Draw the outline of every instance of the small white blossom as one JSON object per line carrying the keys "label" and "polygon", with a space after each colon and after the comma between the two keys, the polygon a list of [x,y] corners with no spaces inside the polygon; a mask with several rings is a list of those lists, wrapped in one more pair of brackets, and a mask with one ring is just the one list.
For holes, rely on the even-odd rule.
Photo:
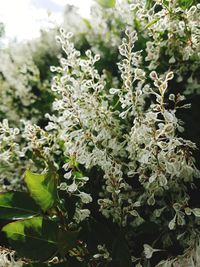
{"label": "small white blossom", "polygon": [[72,184],[67,187],[67,191],[71,193],[75,192],[78,188],[75,182],[75,180]]}
{"label": "small white blossom", "polygon": [[92,197],[90,196],[91,195],[83,192],[80,192],[78,195],[81,199],[82,202],[86,204],[90,203],[91,201],[92,203]]}

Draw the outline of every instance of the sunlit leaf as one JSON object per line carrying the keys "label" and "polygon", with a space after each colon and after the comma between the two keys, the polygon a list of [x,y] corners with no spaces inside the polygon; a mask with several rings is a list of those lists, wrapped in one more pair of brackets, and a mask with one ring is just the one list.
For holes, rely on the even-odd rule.
{"label": "sunlit leaf", "polygon": [[62,249],[66,252],[70,249],[76,246],[76,241],[78,233],[77,231],[66,231],[60,228],[57,222],[52,221],[45,219],[41,217],[34,217],[34,218],[18,221],[10,223],[3,227],[2,231],[5,233],[12,248],[17,251],[18,255],[34,260],[38,260],[42,261],[46,260],[50,258]]}
{"label": "sunlit leaf", "polygon": [[48,210],[49,208],[53,207],[56,202],[56,180],[53,174],[49,173],[41,174],[36,174],[29,171],[26,171],[25,176],[25,181],[31,196],[35,201],[41,208],[44,211]]}

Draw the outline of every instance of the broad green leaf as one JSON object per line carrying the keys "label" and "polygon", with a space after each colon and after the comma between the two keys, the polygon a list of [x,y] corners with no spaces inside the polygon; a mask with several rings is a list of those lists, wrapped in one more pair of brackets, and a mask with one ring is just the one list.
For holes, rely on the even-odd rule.
{"label": "broad green leaf", "polygon": [[116,239],[113,245],[112,258],[119,263],[121,267],[130,267],[132,266],[131,255],[130,251],[124,238],[122,234],[120,234]]}
{"label": "broad green leaf", "polygon": [[18,221],[10,223],[3,227],[2,231],[5,233],[12,248],[21,256],[34,260],[44,261],[50,258],[62,249],[65,249],[65,253],[76,245],[77,231],[72,232],[63,230],[59,227],[58,223],[53,221],[47,220],[41,217],[34,217],[34,218]]}
{"label": "broad green leaf", "polygon": [[56,202],[56,179],[53,174],[49,173],[43,174],[36,174],[29,171],[26,171],[25,176],[25,181],[31,196],[44,212],[50,208],[53,207]]}
{"label": "broad green leaf", "polygon": [[22,219],[38,215],[39,213],[39,208],[30,196],[25,192],[6,192],[8,193],[4,193],[0,194],[0,219],[13,220]]}
{"label": "broad green leaf", "polygon": [[57,224],[51,221],[44,220],[42,217],[35,217],[30,219],[18,221],[10,223],[3,227],[2,231],[5,233],[12,248],[16,250],[19,255],[34,260],[46,260],[56,253],[57,249],[57,239],[56,235],[58,232],[58,228]]}
{"label": "broad green leaf", "polygon": [[98,4],[102,6],[104,8],[111,8],[115,7],[116,1],[117,0],[96,0]]}

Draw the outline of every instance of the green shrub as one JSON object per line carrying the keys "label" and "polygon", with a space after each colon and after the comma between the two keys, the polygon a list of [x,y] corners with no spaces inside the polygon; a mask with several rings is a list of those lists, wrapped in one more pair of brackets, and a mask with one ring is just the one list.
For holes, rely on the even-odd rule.
{"label": "green shrub", "polygon": [[[198,198],[199,189],[198,124],[193,118],[188,118],[188,114],[197,115],[197,109],[190,110],[190,97],[198,101],[200,42],[199,28],[200,18],[200,5],[193,1],[147,1],[135,0],[131,2],[99,1],[93,9],[92,21],[84,20],[85,28],[76,36],[62,29],[56,39],[63,51],[60,57],[60,65],[50,67],[53,73],[51,99],[38,100],[38,110],[41,117],[46,113],[44,122],[39,125],[33,124],[26,115],[20,115],[24,125],[19,129],[10,126],[5,118],[0,125],[0,161],[3,174],[12,172],[15,178],[14,187],[21,187],[21,191],[4,192],[0,196],[0,219],[12,221],[2,228],[11,246],[22,259],[18,266],[102,266],[118,267],[145,266],[196,266],[200,265],[199,252],[199,228],[200,206]],[[28,77],[27,71],[21,78],[26,79],[28,85],[34,79],[41,81],[51,79],[40,55],[35,58],[36,66],[42,66],[39,73],[45,73],[39,78],[37,73]],[[26,169],[23,181],[16,178]],[[194,128],[188,130],[183,118]],[[47,63],[49,54],[42,53]],[[32,100],[31,90],[26,95]],[[4,262],[7,254],[3,252]],[[52,102],[52,110],[48,105]]]}

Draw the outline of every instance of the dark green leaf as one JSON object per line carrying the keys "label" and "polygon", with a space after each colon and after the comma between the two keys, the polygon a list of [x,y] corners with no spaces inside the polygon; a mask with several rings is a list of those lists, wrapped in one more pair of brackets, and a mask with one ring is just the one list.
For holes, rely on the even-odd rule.
{"label": "dark green leaf", "polygon": [[76,243],[77,232],[64,231],[59,227],[58,223],[45,219],[41,217],[35,217],[30,219],[18,221],[10,223],[3,227],[3,231],[6,235],[13,249],[15,249],[20,256],[28,258],[34,260],[38,260],[43,261],[48,259],[55,255],[59,250],[63,249],[67,252],[69,249],[75,247]]}
{"label": "dark green leaf", "polygon": [[13,220],[22,219],[38,215],[39,213],[39,208],[29,195],[25,192],[6,192],[8,193],[4,193],[0,194],[0,219]]}
{"label": "dark green leaf", "polygon": [[116,1],[117,0],[96,0],[100,6],[101,5],[103,8],[111,8],[115,7]]}
{"label": "dark green leaf", "polygon": [[113,245],[112,258],[120,264],[120,267],[125,267],[123,266],[130,267],[132,266],[131,255],[130,251],[125,240],[125,239],[121,233],[118,238],[115,241]]}
{"label": "dark green leaf", "polygon": [[58,247],[59,253],[63,254],[70,249],[76,246],[76,242],[78,237],[79,231],[66,231],[60,230],[58,233]]}
{"label": "dark green leaf", "polygon": [[12,222],[3,227],[3,231],[6,235],[11,245],[17,252],[21,256],[29,258],[35,260],[45,260],[51,257],[57,250],[57,239],[56,235],[58,231],[58,226],[54,222],[45,220],[41,217],[36,217],[21,221]]}
{"label": "dark green leaf", "polygon": [[50,208],[53,207],[56,202],[56,179],[53,174],[49,173],[43,174],[36,174],[29,171],[26,171],[25,176],[25,181],[29,191],[32,197],[35,201],[41,208],[44,212]]}

